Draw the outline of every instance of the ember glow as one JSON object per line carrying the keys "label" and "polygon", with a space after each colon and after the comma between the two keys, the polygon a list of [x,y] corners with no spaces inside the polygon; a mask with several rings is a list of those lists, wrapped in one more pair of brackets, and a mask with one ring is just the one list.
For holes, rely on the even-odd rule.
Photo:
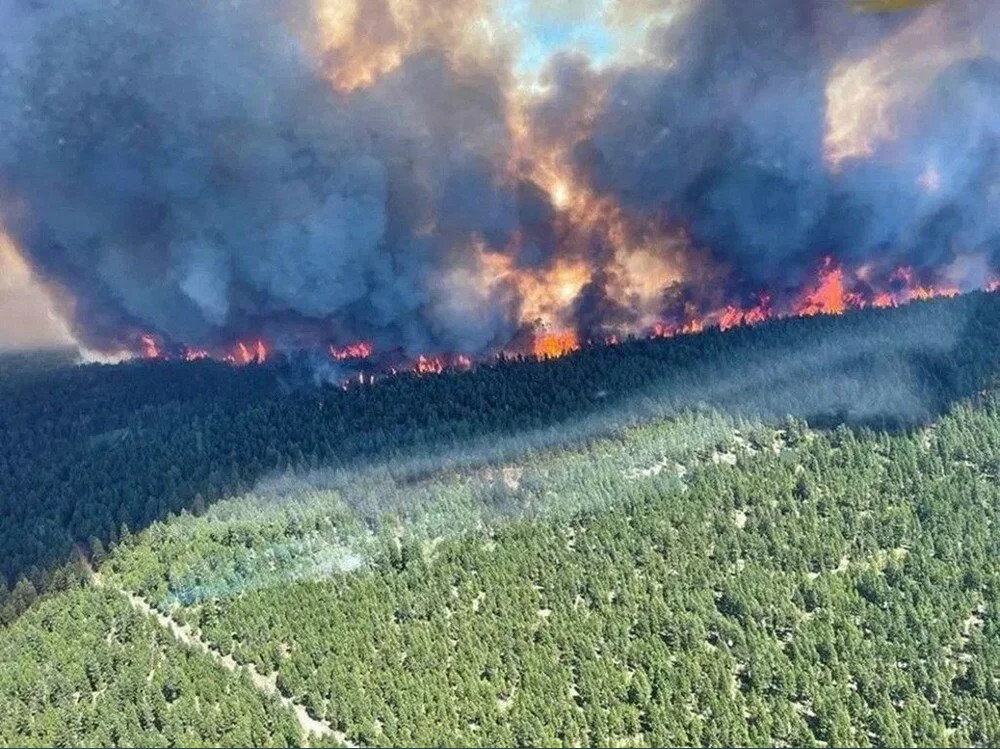
{"label": "ember glow", "polygon": [[364,365],[430,374],[511,353],[548,359],[600,342],[740,327],[784,316],[833,314],[986,288],[1000,272],[1000,113],[1000,3],[977,0],[928,3],[911,0],[687,0],[667,4],[584,1],[554,10],[542,2],[395,0],[243,0],[238,6],[191,0],[0,2],[0,224],[20,262],[51,294],[72,335],[86,350],[166,359],[218,359],[242,366],[302,349],[351,374]]}

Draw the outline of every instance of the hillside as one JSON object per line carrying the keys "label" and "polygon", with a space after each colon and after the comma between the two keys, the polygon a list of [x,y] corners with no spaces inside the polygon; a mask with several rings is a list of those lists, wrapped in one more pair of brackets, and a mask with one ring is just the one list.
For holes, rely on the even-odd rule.
{"label": "hillside", "polygon": [[[402,376],[364,388],[315,387],[293,364],[231,368],[208,361],[48,368],[42,373],[0,367],[4,569],[7,579],[3,659],[12,666],[0,686],[0,743],[187,743],[223,744],[714,745],[990,745],[1000,741],[997,684],[997,490],[1000,406],[990,391],[1000,362],[1000,296],[974,294],[888,309],[771,322],[755,327],[593,348],[553,361],[503,361],[466,372]],[[136,681],[140,640],[155,644],[153,677]],[[232,715],[231,729],[205,718],[208,708]],[[74,663],[64,679],[52,663]]]}
{"label": "hillside", "polygon": [[987,385],[1000,363],[1000,296],[977,293],[954,299],[929,300],[894,309],[856,311],[841,316],[780,320],[753,327],[660,340],[639,340],[592,348],[552,361],[516,360],[438,376],[403,375],[365,388],[314,387],[311,373],[293,365],[235,368],[209,361],[49,367],[42,374],[24,370],[21,358],[0,362],[0,536],[0,570],[9,590],[26,577],[37,591],[63,582],[74,543],[104,547],[116,541],[125,526],[133,531],[185,509],[199,514],[214,501],[252,489],[260,478],[291,468],[347,468],[379,462],[410,465],[423,458],[435,467],[446,452],[452,461],[475,463],[490,455],[570,442],[706,404],[730,414],[773,419],[791,415],[823,428],[842,423],[896,428],[925,421]]}

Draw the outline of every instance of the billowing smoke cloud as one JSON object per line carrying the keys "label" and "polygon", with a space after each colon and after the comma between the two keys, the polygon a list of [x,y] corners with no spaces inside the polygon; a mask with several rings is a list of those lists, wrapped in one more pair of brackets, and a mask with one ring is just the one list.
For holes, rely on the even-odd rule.
{"label": "billowing smoke cloud", "polygon": [[921,277],[967,287],[984,284],[999,254],[1000,10],[995,3],[961,0],[890,16],[856,14],[834,0],[687,0],[653,12],[645,51],[602,66],[580,52],[553,55],[540,95],[519,84],[510,47],[481,31],[495,15],[486,2],[467,0],[446,11],[440,3],[385,1],[339,5],[314,0],[156,0],[0,0],[0,222],[40,277],[59,291],[80,340],[96,348],[134,347],[139,333],[151,331],[167,342],[212,349],[255,335],[287,347],[372,340],[378,351],[482,353],[503,345],[536,316],[589,333],[640,328],[671,309],[716,306],[764,291],[781,298],[801,289],[825,256],[883,271],[910,265]]}
{"label": "billowing smoke cloud", "polygon": [[518,224],[518,186],[500,184],[499,171],[509,147],[501,72],[454,67],[442,51],[417,52],[369,88],[338,94],[323,72],[324,58],[291,29],[312,11],[308,4],[245,0],[239,3],[76,0],[48,4],[6,0],[3,5],[0,167],[3,189],[3,223],[45,277],[73,291],[80,334],[98,346],[137,329],[151,329],[170,340],[206,345],[280,322],[288,329],[319,330],[330,336],[368,337],[409,350],[480,350],[513,334],[511,302],[498,288],[482,291],[462,283],[461,270],[476,270],[467,251],[475,234],[499,248]]}
{"label": "billowing smoke cloud", "polygon": [[[640,211],[666,210],[673,220],[689,228],[694,241],[734,269],[737,277],[757,288],[799,287],[825,254],[846,262],[904,263],[920,269],[940,269],[954,262],[958,254],[992,253],[1000,236],[997,147],[1000,130],[1000,13],[994,3],[952,1],[918,14],[875,16],[850,13],[845,4],[819,0],[707,0],[689,3],[652,36],[650,61],[604,73],[606,92],[592,118],[591,131],[568,144],[577,173],[598,191]],[[557,112],[593,105],[579,90],[587,70],[554,74],[555,90],[541,111],[546,122]]]}

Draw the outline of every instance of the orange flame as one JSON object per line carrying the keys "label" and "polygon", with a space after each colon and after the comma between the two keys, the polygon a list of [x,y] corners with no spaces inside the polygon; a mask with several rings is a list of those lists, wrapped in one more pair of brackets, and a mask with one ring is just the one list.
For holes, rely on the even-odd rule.
{"label": "orange flame", "polygon": [[892,295],[887,292],[878,292],[872,302],[872,306],[876,308],[882,308],[895,306],[895,301],[892,296]]}
{"label": "orange flame", "polygon": [[545,333],[535,338],[532,350],[535,357],[541,359],[559,357],[577,350],[580,346],[576,334],[570,330],[556,333]]}
{"label": "orange flame", "polygon": [[848,305],[844,284],[844,274],[842,269],[835,265],[831,257],[826,257],[820,270],[817,285],[810,291],[806,293],[802,300],[795,308],[794,315],[809,316],[819,314],[840,314],[844,312]]}
{"label": "orange flame", "polygon": [[415,372],[422,375],[431,374],[441,374],[445,369],[444,360],[440,357],[427,357],[421,354],[415,363],[413,368]]}
{"label": "orange flame", "polygon": [[[852,309],[896,307],[912,301],[959,295],[959,288],[949,283],[930,283],[908,266],[899,266],[890,273],[881,275],[870,265],[853,269],[842,266],[831,257],[825,257],[817,271],[815,279],[795,298],[777,304],[770,293],[761,293],[755,305],[746,307],[732,303],[716,308],[701,308],[692,300],[685,303],[681,320],[648,322],[644,332],[653,339],[695,333],[714,327],[723,331],[742,326],[753,326],[768,320],[795,316],[838,315]],[[181,358],[189,361],[213,356],[236,366],[266,361],[270,355],[268,344],[262,339],[235,342],[223,356],[216,351],[187,347],[173,353],[154,333],[143,333],[138,338],[139,351],[144,358]],[[538,360],[558,358],[581,348],[577,334],[571,330],[549,331],[544,325],[538,327],[527,351]],[[475,360],[466,354],[451,353],[439,355],[419,355],[411,365],[412,371],[420,375],[440,374],[452,370],[467,370],[475,367]],[[328,346],[329,356],[338,361],[371,359],[375,352],[373,343],[366,341],[360,341],[342,346]],[[539,277],[531,279],[541,289],[546,281],[554,282],[558,293],[559,282],[575,286],[578,282],[572,266],[559,267],[546,279]],[[379,377],[396,374],[396,370],[380,368],[375,372],[360,372],[342,385],[371,384]],[[620,340],[619,333],[606,333],[601,340],[607,345],[617,345]],[[1000,277],[983,286],[988,292],[1000,291]],[[635,333],[633,328],[620,333]]]}
{"label": "orange flame", "polygon": [[678,325],[662,322],[654,323],[649,333],[649,338],[667,338],[682,335],[698,333],[705,329],[705,323],[700,320],[693,319]]}
{"label": "orange flame", "polygon": [[268,357],[268,351],[267,346],[263,340],[258,339],[249,343],[238,341],[228,355],[224,357],[224,361],[237,366],[247,365],[253,363],[264,363]]}
{"label": "orange flame", "polygon": [[[862,268],[853,272],[846,270],[828,256],[819,268],[816,279],[794,302],[778,310],[773,307],[772,297],[766,293],[761,294],[759,303],[755,307],[745,308],[730,304],[717,311],[698,311],[692,304],[685,305],[685,321],[675,323],[660,321],[650,326],[648,335],[653,338],[668,337],[697,332],[712,326],[725,330],[742,325],[755,325],[770,319],[825,314],[837,315],[851,309],[895,307],[913,301],[958,295],[961,291],[952,284],[928,284],[919,282],[912,268],[902,266],[894,270],[886,279],[888,284],[897,288],[875,291],[870,289],[871,268]],[[985,285],[987,291],[1000,290],[1000,278]]]}
{"label": "orange flame", "polygon": [[156,359],[163,358],[162,349],[159,342],[154,335],[147,333],[139,336],[143,358]]}
{"label": "orange flame", "polygon": [[339,348],[330,344],[329,351],[331,357],[338,361],[342,361],[356,359],[365,359],[371,357],[374,352],[374,347],[372,343],[363,341],[347,345]]}
{"label": "orange flame", "polygon": [[905,289],[899,294],[899,303],[920,299],[926,299],[941,296],[957,296],[961,291],[955,286],[944,286],[936,287],[924,285],[917,282],[911,268],[903,266],[894,270],[889,280],[904,284]]}
{"label": "orange flame", "polygon": [[756,325],[774,316],[771,309],[771,296],[765,293],[760,295],[758,304],[749,308],[743,308],[733,305],[727,306],[723,311],[718,322],[718,327],[724,331],[734,327],[745,325]]}

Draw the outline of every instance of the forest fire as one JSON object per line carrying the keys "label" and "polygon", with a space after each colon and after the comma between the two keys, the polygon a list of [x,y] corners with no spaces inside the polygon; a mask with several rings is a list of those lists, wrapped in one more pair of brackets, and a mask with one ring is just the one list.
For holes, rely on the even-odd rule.
{"label": "forest fire", "polygon": [[235,366],[242,366],[253,363],[264,363],[269,359],[271,351],[267,343],[261,339],[249,341],[238,341],[227,349],[213,352],[207,349],[187,346],[169,346],[157,336],[151,333],[143,333],[138,336],[138,358],[153,360],[181,360],[190,362],[208,359],[214,359]]}
{"label": "forest fire", "polygon": [[[168,32],[127,2],[101,12],[69,1],[65,26],[87,29],[60,58],[64,73],[43,86],[32,78],[60,26],[46,13],[24,26],[23,49],[40,63],[11,65],[11,132],[0,139],[0,224],[20,258],[52,292],[81,349],[155,359],[212,359],[239,365],[270,361],[276,352],[302,351],[353,378],[359,369],[433,374],[505,354],[548,359],[600,342],[742,327],[781,317],[839,314],[852,309],[891,306],[980,287],[999,270],[991,238],[998,235],[990,180],[996,172],[995,120],[985,115],[997,97],[996,48],[977,40],[977,29],[998,27],[1000,5],[980,2],[960,15],[935,4],[891,23],[821,0],[768,0],[767,24],[735,0],[700,0],[667,17],[638,10],[633,21],[651,43],[624,44],[600,60],[554,48],[529,71],[513,62],[518,40],[499,35],[481,3],[458,3],[428,14],[423,4],[387,3],[372,21],[369,4],[316,3],[315,14],[287,15],[270,2],[244,8],[185,3],[179,27],[251,42],[205,50],[200,35]],[[184,86],[133,75],[134,65],[116,52],[125,49],[192,73]],[[238,104],[254,149],[240,148],[215,103]],[[119,101],[155,101],[157,139],[136,136],[151,124]],[[107,148],[96,148],[79,134],[79,122],[108,123]],[[107,180],[107,175],[145,175],[140,200],[127,179]]]}
{"label": "forest fire", "polygon": [[331,344],[329,347],[330,356],[337,361],[344,361],[360,359],[366,359],[372,357],[374,350],[373,344],[369,342],[359,342],[340,347],[337,347]]}
{"label": "forest fire", "polygon": [[554,358],[562,356],[577,350],[580,346],[577,336],[573,331],[565,331],[557,333],[542,333],[535,338],[532,348],[533,355],[539,359]]}
{"label": "forest fire", "polygon": [[156,338],[151,334],[142,334],[139,338],[139,343],[141,347],[141,352],[143,357],[152,359],[161,358],[162,354],[160,345]]}
{"label": "forest fire", "polygon": [[[814,280],[782,307],[775,307],[772,295],[765,292],[760,294],[758,304],[745,308],[729,304],[720,311],[711,311],[701,314],[692,309],[688,318],[678,323],[656,323],[651,327],[652,337],[667,337],[679,334],[698,332],[708,327],[716,327],[725,330],[742,325],[754,325],[770,319],[822,315],[838,315],[853,309],[896,307],[913,301],[959,295],[960,289],[950,284],[937,284],[921,282],[911,267],[899,266],[885,278],[882,289],[874,289],[868,277],[869,269],[852,272],[840,265],[832,257],[824,257]],[[1000,288],[998,281],[994,279],[983,288],[989,292]]]}
{"label": "forest fire", "polygon": [[743,309],[731,305],[726,307],[719,321],[719,328],[724,331],[740,325],[752,325],[765,321],[773,316],[770,295],[762,293],[758,304],[747,309]]}
{"label": "forest fire", "polygon": [[[824,257],[811,282],[796,294],[788,295],[783,303],[776,303],[773,293],[761,291],[755,304],[746,306],[730,303],[716,309],[700,309],[692,302],[685,303],[680,319],[655,321],[643,329],[625,329],[610,333],[596,340],[611,347],[631,336],[662,338],[693,334],[715,327],[723,331],[743,326],[752,326],[772,319],[842,314],[850,310],[895,307],[915,301],[959,295],[960,289],[952,284],[925,282],[910,266],[900,266],[876,279],[870,266],[854,270],[841,265],[833,257]],[[394,375],[407,370],[422,376],[474,368],[477,360],[468,354],[458,353],[429,355],[421,354],[400,367],[398,354],[391,366],[385,361],[379,362],[373,342],[361,341],[341,346],[329,344],[325,350],[333,361],[352,366],[355,370],[342,385],[371,384],[378,377]],[[212,358],[236,366],[269,362],[276,347],[261,338],[238,341],[219,353],[200,348],[183,347],[176,357],[163,340],[151,333],[142,333],[137,340],[139,357],[150,359],[180,359],[191,361]],[[551,330],[544,326],[537,326],[525,343],[512,344],[501,349],[508,356],[524,356],[540,360],[563,357],[583,348],[578,332],[569,329]],[[992,279],[983,289],[991,292],[1000,290],[1000,279]],[[488,361],[498,352],[494,351],[479,360]]]}
{"label": "forest fire", "polygon": [[835,265],[832,258],[826,257],[819,272],[818,281],[814,288],[806,293],[795,309],[795,314],[806,316],[821,314],[840,314],[850,307],[860,306],[861,300],[856,295],[845,291],[843,269]]}
{"label": "forest fire", "polygon": [[445,369],[445,365],[444,360],[440,357],[426,357],[423,355],[419,355],[413,366],[413,370],[417,373],[422,375],[431,374],[441,374]]}
{"label": "forest fire", "polygon": [[267,346],[263,340],[258,339],[251,342],[237,342],[230,352],[224,357],[224,361],[237,366],[241,366],[253,363],[257,363],[261,364],[266,362],[269,353]]}

